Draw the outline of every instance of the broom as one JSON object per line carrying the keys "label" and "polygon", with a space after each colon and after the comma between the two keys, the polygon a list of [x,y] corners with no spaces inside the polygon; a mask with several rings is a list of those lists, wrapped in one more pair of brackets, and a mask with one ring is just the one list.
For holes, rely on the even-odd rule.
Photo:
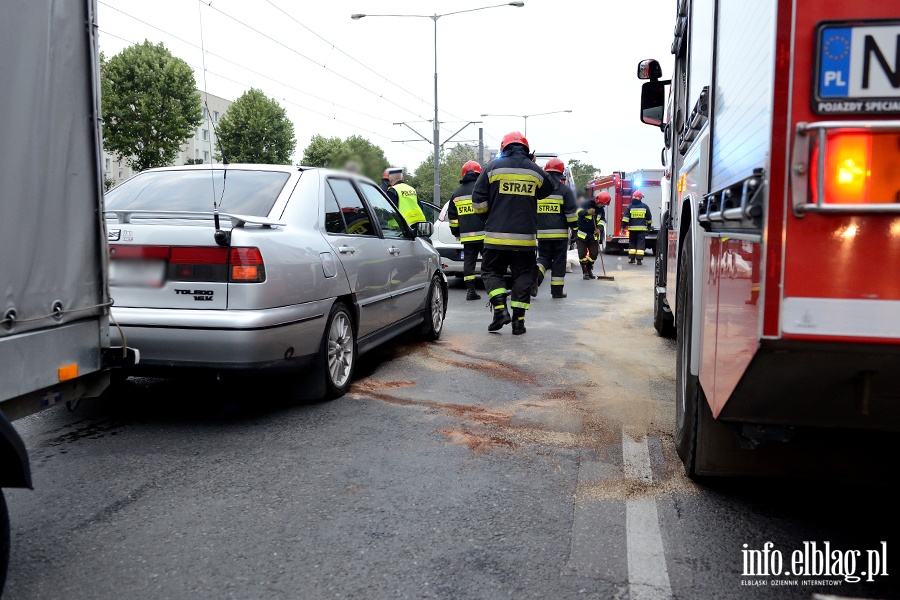
{"label": "broom", "polygon": [[601,265],[603,272],[603,276],[596,276],[597,280],[601,280],[614,281],[614,277],[606,274],[605,265],[603,259],[603,252],[601,249],[598,253],[600,259]]}

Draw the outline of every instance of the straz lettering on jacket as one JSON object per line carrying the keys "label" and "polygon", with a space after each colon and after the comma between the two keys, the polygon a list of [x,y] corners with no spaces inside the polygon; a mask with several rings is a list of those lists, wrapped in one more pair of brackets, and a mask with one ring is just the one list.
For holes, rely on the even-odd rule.
{"label": "straz lettering on jacket", "polygon": [[537,184],[532,182],[502,180],[500,183],[500,193],[505,194],[528,196],[535,196],[537,187]]}
{"label": "straz lettering on jacket", "polygon": [[562,204],[557,200],[553,199],[551,200],[539,200],[538,203],[537,210],[538,214],[560,214],[561,212]]}
{"label": "straz lettering on jacket", "polygon": [[646,217],[646,209],[630,209],[630,218],[635,219],[641,219]]}
{"label": "straz lettering on jacket", "polygon": [[463,200],[456,200],[454,201],[456,205],[458,216],[468,215],[474,215],[475,211],[472,205],[471,196],[467,199]]}

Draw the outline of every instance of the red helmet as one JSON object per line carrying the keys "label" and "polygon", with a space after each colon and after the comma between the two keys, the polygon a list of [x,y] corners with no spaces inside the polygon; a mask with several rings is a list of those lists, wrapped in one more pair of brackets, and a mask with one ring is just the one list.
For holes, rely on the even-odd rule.
{"label": "red helmet", "polygon": [[386,169],[383,171],[382,178],[384,180],[388,180],[389,178],[389,174],[388,169]]}
{"label": "red helmet", "polygon": [[564,173],[565,166],[563,162],[558,158],[553,157],[549,160],[544,168],[545,171],[550,172],[556,172],[562,174]]}
{"label": "red helmet", "polygon": [[501,142],[500,151],[504,150],[507,145],[515,143],[524,145],[526,149],[530,149],[528,142],[524,135],[519,132],[512,132],[507,134],[502,138]]}
{"label": "red helmet", "polygon": [[473,171],[477,173],[482,173],[482,168],[480,164],[476,161],[469,160],[465,163],[462,168],[461,177],[465,177],[466,174]]}
{"label": "red helmet", "polygon": [[637,200],[643,199],[644,195],[643,194],[640,190],[638,190],[632,193],[632,199],[639,199]]}
{"label": "red helmet", "polygon": [[594,199],[595,203],[599,203],[604,205],[608,205],[611,201],[611,197],[609,193],[605,191],[600,191]]}

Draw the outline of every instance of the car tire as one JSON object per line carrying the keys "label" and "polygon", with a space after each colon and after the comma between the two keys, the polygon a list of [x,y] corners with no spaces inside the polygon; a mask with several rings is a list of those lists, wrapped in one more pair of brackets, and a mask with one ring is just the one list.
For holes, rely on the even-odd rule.
{"label": "car tire", "polygon": [[325,399],[337,398],[345,394],[351,384],[357,356],[357,349],[354,326],[349,308],[341,302],[336,302],[331,309],[323,334],[320,362],[322,368],[325,386]]}
{"label": "car tire", "polygon": [[2,490],[0,490],[0,597],[2,595],[7,573],[10,551],[11,540],[10,537],[10,526],[7,508]]}
{"label": "car tire", "polygon": [[446,313],[446,305],[445,298],[440,279],[437,275],[432,278],[427,297],[424,314],[424,322],[420,333],[422,338],[427,341],[435,341],[439,339],[443,330],[444,321]]}

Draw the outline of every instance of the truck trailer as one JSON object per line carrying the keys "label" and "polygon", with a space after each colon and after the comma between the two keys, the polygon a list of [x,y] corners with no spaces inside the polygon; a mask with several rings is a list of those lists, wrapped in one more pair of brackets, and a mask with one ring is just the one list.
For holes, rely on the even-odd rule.
{"label": "truck trailer", "polygon": [[[109,308],[111,304],[106,277],[107,244],[102,212],[102,190],[96,1],[13,0],[4,3],[4,16],[0,21],[0,79],[5,87],[0,99],[0,176],[3,217],[0,221],[0,488],[33,486],[27,449],[11,422],[46,408],[100,394],[109,382],[111,366],[135,364],[136,352],[109,346]],[[4,499],[0,490],[0,595],[4,584],[10,550],[9,520]]]}
{"label": "truck trailer", "polygon": [[[866,453],[862,448],[881,442],[890,450],[900,429],[900,171],[900,11],[895,1],[841,2],[814,0],[680,0],[676,6],[671,79],[664,80],[661,63],[650,58],[637,65],[642,80],[640,121],[660,129],[667,171],[660,238],[668,243],[657,256],[653,306],[657,332],[677,338],[675,444],[689,476],[802,473],[814,475],[863,470],[882,453]],[[818,454],[802,456],[799,443],[818,440]]]}

